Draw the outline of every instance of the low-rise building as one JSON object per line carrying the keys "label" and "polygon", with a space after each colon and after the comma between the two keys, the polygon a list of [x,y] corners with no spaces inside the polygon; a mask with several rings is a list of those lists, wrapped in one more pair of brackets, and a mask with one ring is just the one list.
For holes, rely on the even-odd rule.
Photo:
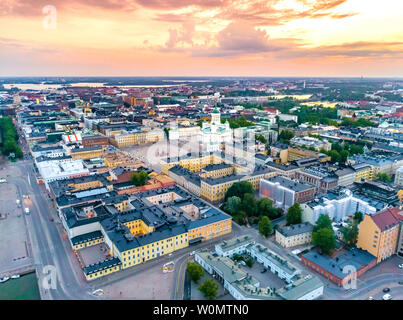
{"label": "low-rise building", "polygon": [[232,258],[234,254],[244,254],[249,246],[250,244],[254,244],[255,240],[251,237],[246,235],[247,236],[243,236],[229,240],[226,240],[220,243],[215,245],[215,252],[219,255],[224,257],[228,257]]}
{"label": "low-rise building", "polygon": [[356,279],[376,265],[376,257],[366,251],[355,248],[344,252],[340,252],[337,256],[331,257],[320,253],[315,250],[311,250],[310,252],[306,253],[301,256],[301,262],[321,275],[339,286],[342,286]]}
{"label": "low-rise building", "polygon": [[285,226],[276,230],[275,233],[275,239],[277,243],[286,248],[304,244],[311,242],[312,238],[313,225],[307,222],[303,223],[289,226]]}

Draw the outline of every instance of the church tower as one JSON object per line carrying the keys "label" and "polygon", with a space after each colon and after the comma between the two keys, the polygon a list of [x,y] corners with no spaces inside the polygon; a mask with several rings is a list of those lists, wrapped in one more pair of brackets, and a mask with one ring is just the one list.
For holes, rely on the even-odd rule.
{"label": "church tower", "polygon": [[214,108],[214,109],[211,115],[211,124],[215,124],[217,125],[221,124],[221,119],[220,110],[219,112],[218,108]]}

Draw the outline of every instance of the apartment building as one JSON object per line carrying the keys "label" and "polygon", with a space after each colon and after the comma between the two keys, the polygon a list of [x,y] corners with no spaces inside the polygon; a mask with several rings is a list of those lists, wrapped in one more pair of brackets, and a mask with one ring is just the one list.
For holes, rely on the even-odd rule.
{"label": "apartment building", "polygon": [[365,215],[363,220],[359,226],[359,232],[357,242],[357,247],[367,251],[376,257],[378,263],[388,258],[397,252],[400,228],[400,222],[398,218],[394,213],[401,210],[397,208],[390,209],[386,209],[372,215]]}
{"label": "apartment building", "polygon": [[275,205],[286,210],[290,207],[296,202],[301,203],[313,200],[315,196],[315,187],[305,184],[280,176],[278,176],[268,179],[261,179],[260,184],[260,188],[259,192],[261,197],[265,197],[273,200]]}

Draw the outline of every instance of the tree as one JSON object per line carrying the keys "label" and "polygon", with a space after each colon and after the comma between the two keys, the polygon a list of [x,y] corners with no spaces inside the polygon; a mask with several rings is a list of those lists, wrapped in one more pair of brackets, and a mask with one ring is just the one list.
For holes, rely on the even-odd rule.
{"label": "tree", "polygon": [[356,213],[355,211],[354,218],[353,217],[354,221],[358,222],[357,223],[358,225],[361,221],[362,223],[363,217],[363,216],[362,212],[358,211]]}
{"label": "tree", "polygon": [[294,203],[288,210],[286,216],[286,223],[287,227],[289,225],[298,224],[302,222],[302,208],[301,208],[299,203]]}
{"label": "tree", "polygon": [[241,205],[242,199],[236,196],[233,196],[227,199],[225,206],[226,211],[232,215],[234,215],[239,209]]}
{"label": "tree", "polygon": [[147,172],[143,171],[139,171],[141,172],[134,172],[131,177],[131,181],[136,187],[145,185],[146,182],[148,178],[148,176]]}
{"label": "tree", "polygon": [[257,211],[257,206],[255,198],[253,194],[251,193],[246,193],[243,198],[242,201],[242,209],[246,212],[247,216],[255,216]]}
{"label": "tree", "polygon": [[164,133],[165,131],[166,138],[169,138],[169,132],[170,128],[164,128]]}
{"label": "tree", "polygon": [[263,215],[268,217],[271,219],[273,219],[279,216],[280,215],[277,209],[273,207],[273,201],[270,199],[266,198],[262,198],[257,201],[257,212],[259,215]]}
{"label": "tree", "polygon": [[204,296],[209,299],[213,299],[217,297],[218,285],[215,280],[211,279],[208,279],[210,280],[206,280],[201,286],[199,286],[198,290],[203,293]]}
{"label": "tree", "polygon": [[250,256],[244,260],[246,264],[249,268],[253,268],[252,267],[254,263],[254,259]]}
{"label": "tree", "polygon": [[278,137],[280,141],[285,143],[289,143],[289,142],[294,136],[294,135],[293,131],[289,130],[282,130]]}
{"label": "tree", "polygon": [[262,216],[258,224],[259,232],[262,236],[266,237],[273,232],[272,225],[270,219],[266,216]]}
{"label": "tree", "polygon": [[390,176],[388,174],[384,173],[378,173],[376,176],[376,180],[379,180],[385,182],[390,182],[391,180]]}
{"label": "tree", "polygon": [[328,215],[324,214],[320,214],[313,229],[313,231],[315,231],[324,228],[328,228],[332,230],[332,222]]}
{"label": "tree", "polygon": [[336,246],[336,239],[333,230],[328,228],[322,228],[312,233],[312,244],[320,248],[322,252],[326,254],[330,254]]}
{"label": "tree", "polygon": [[228,190],[225,197],[225,199],[226,201],[229,197],[236,196],[242,199],[243,199],[244,195],[244,194],[249,193],[253,194],[255,192],[251,183],[247,181],[240,181],[242,182],[237,182],[232,185]]}
{"label": "tree", "polygon": [[258,135],[256,138],[256,140],[261,142],[261,143],[265,144],[267,143],[267,139],[262,135]]}
{"label": "tree", "polygon": [[243,258],[240,254],[239,254],[235,253],[232,257],[233,260],[237,262],[238,262],[244,259]]}
{"label": "tree", "polygon": [[341,157],[339,153],[335,150],[330,150],[328,154],[331,158],[331,162],[334,163],[339,162],[341,161]]}
{"label": "tree", "polygon": [[341,231],[343,238],[344,241],[348,246],[353,247],[356,243],[358,235],[358,226],[357,221],[353,220],[355,221],[351,222],[346,226],[341,229]]}
{"label": "tree", "polygon": [[197,263],[193,262],[188,262],[187,264],[186,271],[187,271],[189,275],[191,280],[197,283],[200,280],[204,273],[202,266]]}
{"label": "tree", "polygon": [[341,150],[339,154],[340,154],[340,162],[344,163],[346,162],[349,155],[349,152],[346,150]]}
{"label": "tree", "polygon": [[233,214],[233,220],[237,223],[241,225],[245,224],[246,222],[246,213],[243,211],[242,210],[238,211],[234,216]]}

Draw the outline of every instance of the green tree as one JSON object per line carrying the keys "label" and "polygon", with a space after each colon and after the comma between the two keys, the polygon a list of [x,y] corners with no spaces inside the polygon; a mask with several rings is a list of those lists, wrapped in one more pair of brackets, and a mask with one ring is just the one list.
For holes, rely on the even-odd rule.
{"label": "green tree", "polygon": [[247,266],[250,268],[252,267],[254,263],[254,259],[250,256],[244,260]]}
{"label": "green tree", "polygon": [[233,260],[237,262],[238,262],[244,259],[243,258],[240,254],[239,254],[235,253],[232,257]]}
{"label": "green tree", "polygon": [[262,135],[258,135],[256,138],[256,140],[261,142],[261,143],[265,144],[267,143],[267,139]]}
{"label": "green tree", "polygon": [[376,180],[379,180],[385,182],[390,182],[391,180],[391,178],[388,174],[384,173],[378,173],[376,176]]}
{"label": "green tree", "polygon": [[193,262],[188,262],[187,264],[186,271],[187,271],[189,275],[191,280],[197,283],[202,277],[204,273],[202,266],[197,263]]}
{"label": "green tree", "polygon": [[229,197],[236,196],[242,199],[243,199],[244,195],[244,194],[249,193],[253,194],[255,192],[251,183],[247,181],[240,181],[242,182],[237,182],[232,185],[228,190],[225,197],[225,199],[226,201]]}
{"label": "green tree", "polygon": [[354,222],[351,222],[346,226],[341,229],[341,234],[342,232],[343,239],[346,244],[351,247],[355,246],[357,240],[358,234],[358,225],[356,221],[352,221]]}
{"label": "green tree", "polygon": [[260,215],[268,216],[271,219],[273,219],[279,216],[280,215],[277,209],[273,207],[273,201],[270,199],[266,198],[262,198],[257,201],[257,213]]}
{"label": "green tree", "polygon": [[209,299],[215,299],[217,296],[218,289],[218,285],[215,280],[211,279],[207,280],[203,283],[203,284],[199,286],[198,290],[203,293],[204,296]]}
{"label": "green tree", "polygon": [[302,209],[299,203],[294,203],[288,210],[286,216],[286,223],[287,227],[289,225],[298,224],[302,222]]}
{"label": "green tree", "polygon": [[259,232],[262,236],[266,237],[272,233],[273,232],[272,225],[270,219],[266,216],[262,216],[258,224]]}
{"label": "green tree", "polygon": [[241,205],[242,199],[236,196],[233,196],[229,198],[228,199],[225,204],[225,207],[226,211],[232,215],[234,215],[239,209]]}
{"label": "green tree", "polygon": [[313,229],[313,231],[315,231],[323,228],[327,228],[333,230],[332,227],[332,222],[328,215],[324,214],[320,214]]}
{"label": "green tree", "polygon": [[282,130],[278,138],[281,142],[285,143],[289,143],[290,141],[294,136],[294,135],[293,131],[289,130]]}
{"label": "green tree", "polygon": [[349,155],[349,152],[346,150],[341,150],[340,153],[340,162],[344,163],[346,162]]}
{"label": "green tree", "polygon": [[164,133],[165,131],[166,138],[169,138],[169,132],[170,128],[164,128]]}
{"label": "green tree", "polygon": [[244,211],[246,212],[247,216],[255,216],[257,212],[257,206],[255,198],[253,194],[251,193],[246,193],[243,198],[241,206]]}
{"label": "green tree", "polygon": [[143,171],[138,171],[140,172],[134,172],[131,177],[131,181],[134,185],[138,187],[139,186],[144,186],[148,179],[148,175],[147,172]]}
{"label": "green tree", "polygon": [[312,244],[315,246],[319,247],[323,253],[328,254],[329,254],[333,251],[336,246],[336,239],[333,230],[328,228],[322,228],[312,233]]}
{"label": "green tree", "polygon": [[242,210],[239,211],[235,214],[233,216],[233,220],[237,223],[241,225],[245,224],[246,222],[246,213]]}
{"label": "green tree", "polygon": [[331,158],[331,162],[334,163],[339,162],[341,161],[341,157],[339,153],[335,150],[330,150],[328,154]]}
{"label": "green tree", "polygon": [[359,211],[357,211],[356,213],[355,211],[354,217],[353,219],[359,224],[361,221],[362,223],[363,217],[363,213]]}

